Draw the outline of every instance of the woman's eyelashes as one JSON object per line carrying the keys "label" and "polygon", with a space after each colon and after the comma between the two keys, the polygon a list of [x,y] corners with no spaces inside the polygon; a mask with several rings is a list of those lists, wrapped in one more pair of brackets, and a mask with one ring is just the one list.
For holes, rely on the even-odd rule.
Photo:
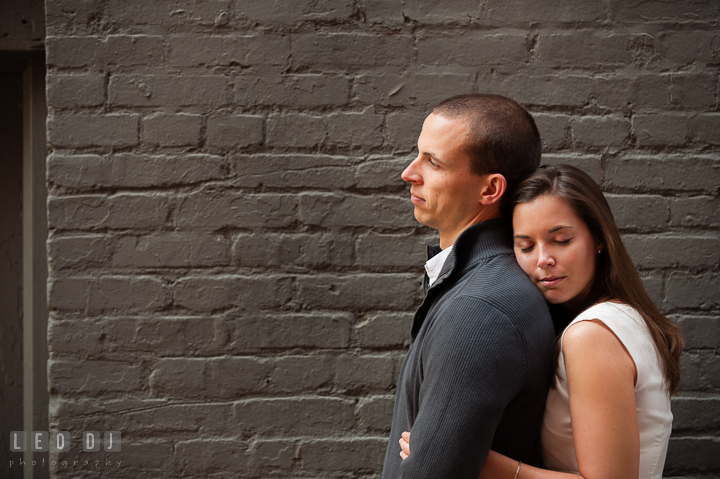
{"label": "woman's eyelashes", "polygon": [[[530,253],[535,246],[535,244],[530,244],[524,243],[522,244],[516,244],[516,248],[520,250],[521,253]],[[561,246],[569,244],[572,240],[572,238],[565,239],[558,239],[551,241],[554,243]]]}

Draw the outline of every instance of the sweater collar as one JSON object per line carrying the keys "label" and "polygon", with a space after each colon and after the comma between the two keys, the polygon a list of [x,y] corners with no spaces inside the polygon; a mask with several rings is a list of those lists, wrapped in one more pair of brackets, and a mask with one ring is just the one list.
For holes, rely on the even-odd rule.
{"label": "sweater collar", "polygon": [[[442,282],[456,271],[460,271],[487,258],[504,254],[512,254],[512,228],[504,218],[499,218],[481,222],[471,226],[464,230],[455,241],[454,246],[443,266],[438,279],[433,285],[433,287],[439,286]],[[427,247],[428,258],[432,258],[441,251],[439,245],[433,245]]]}

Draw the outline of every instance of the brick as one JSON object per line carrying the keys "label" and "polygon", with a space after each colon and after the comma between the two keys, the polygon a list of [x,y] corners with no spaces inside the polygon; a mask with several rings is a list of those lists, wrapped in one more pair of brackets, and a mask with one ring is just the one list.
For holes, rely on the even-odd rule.
{"label": "brick", "polygon": [[640,278],[646,291],[653,303],[659,306],[663,301],[663,277],[657,274],[641,274]]}
{"label": "brick", "polygon": [[669,204],[668,199],[657,195],[628,195],[606,194],[605,196],[612,210],[617,226],[622,230],[631,230],[652,231],[664,229],[668,221],[669,212],[668,208]]}
{"label": "brick", "polygon": [[720,457],[717,453],[718,448],[720,448],[720,440],[716,437],[674,437],[670,439],[665,465],[665,470],[671,473],[675,471],[716,471],[720,469]]}
{"label": "brick", "polygon": [[143,141],[146,143],[163,147],[174,146],[198,146],[200,139],[200,133],[202,125],[202,115],[181,113],[179,114],[156,114],[143,118]]}
{"label": "brick", "polygon": [[154,397],[201,398],[235,398],[251,392],[261,391],[267,388],[266,379],[272,370],[267,362],[255,358],[241,357],[224,357],[209,359],[188,359],[184,358],[162,359],[158,361],[149,378],[149,383]]}
{"label": "brick", "polygon": [[381,146],[383,142],[382,124],[383,126],[383,116],[376,114],[372,109],[368,109],[362,112],[339,112],[330,114],[327,119],[328,132],[326,143],[330,145],[336,145],[346,147],[364,147],[369,148]]}
{"label": "brick", "polygon": [[110,228],[125,229],[157,228],[164,225],[169,215],[170,205],[170,196],[154,193],[148,194],[140,193],[138,194],[119,194],[111,196],[107,199],[109,213],[105,225]]}
{"label": "brick", "polygon": [[312,69],[324,67],[334,70],[356,69],[363,67],[405,67],[410,65],[412,49],[412,38],[405,35],[383,34],[340,33],[316,33],[299,35],[292,37],[291,46],[292,63],[294,67],[306,67]]}
{"label": "brick", "polygon": [[703,143],[713,145],[720,145],[720,114],[711,114],[700,114],[694,117],[690,121],[691,134],[695,143]]}
{"label": "brick", "polygon": [[607,159],[605,167],[605,178],[608,185],[621,188],[631,188],[639,190],[666,191],[688,190],[712,192],[720,181],[720,162],[712,157],[667,155],[661,158],[654,156],[623,157]]}
{"label": "brick", "polygon": [[354,3],[350,0],[324,0],[319,2],[310,0],[301,0],[290,4],[277,0],[270,2],[265,2],[261,0],[237,0],[235,5],[240,19],[252,23],[286,25],[290,26],[311,21],[317,21],[330,22],[348,20],[355,10]]}
{"label": "brick", "polygon": [[673,424],[673,433],[688,431],[687,432],[712,431],[720,429],[720,398],[716,397],[675,397],[672,402]]}
{"label": "brick", "polygon": [[538,37],[535,51],[538,61],[550,67],[558,67],[585,68],[598,71],[620,67],[633,63],[633,58],[629,47],[635,36],[622,33],[584,31],[580,30],[563,33],[541,33]]}
{"label": "brick", "polygon": [[379,471],[382,467],[388,440],[384,437],[358,437],[354,438],[326,439],[303,441],[301,456],[303,469],[314,471],[324,471],[328,470],[345,471],[356,473]]}
{"label": "brick", "polygon": [[218,310],[238,307],[251,310],[281,307],[291,299],[293,293],[291,279],[286,277],[247,277],[231,275],[215,275],[203,277],[195,276],[182,278],[176,282],[173,288],[174,301],[176,305],[193,311],[201,311],[210,312]]}
{"label": "brick", "polygon": [[387,137],[386,144],[392,147],[395,152],[407,152],[417,149],[417,141],[423,126],[423,122],[430,112],[422,111],[418,112],[388,114],[386,119],[387,127]]}
{"label": "brick", "polygon": [[264,140],[263,128],[264,124],[264,118],[260,116],[248,115],[225,115],[212,117],[208,120],[207,133],[207,139],[210,146],[226,149],[236,147],[244,148],[249,146],[262,144]]}
{"label": "brick", "polygon": [[295,436],[300,435],[335,434],[350,430],[355,422],[354,413],[355,401],[346,399],[316,396],[305,396],[307,397],[249,399],[236,402],[233,406],[236,430],[246,435],[258,435],[271,436],[286,435]]}
{"label": "brick", "polygon": [[294,393],[305,391],[316,393],[320,390],[325,390],[331,386],[334,378],[335,362],[333,357],[322,355],[315,355],[311,356],[284,356],[273,360],[271,364],[272,370],[269,376],[268,389],[276,393]]}
{"label": "brick", "polygon": [[583,154],[571,153],[559,153],[555,154],[551,153],[547,154],[543,153],[541,162],[542,164],[555,165],[569,164],[579,168],[589,175],[596,183],[601,184],[604,170],[604,165],[605,161],[602,155],[596,155],[588,156]]}
{"label": "brick", "polygon": [[63,68],[83,67],[87,66],[100,67],[115,66],[126,67],[134,67],[140,65],[161,65],[164,60],[164,41],[162,36],[146,35],[109,35],[105,37],[94,36],[78,37],[51,36],[46,39],[48,52],[47,57],[48,65]]}
{"label": "brick", "polygon": [[76,268],[80,269],[91,268],[96,268],[105,266],[109,260],[112,251],[111,242],[107,237],[100,235],[76,235],[78,236],[61,237],[53,236],[48,241],[48,260],[52,270],[57,271],[68,268]]}
{"label": "brick", "polygon": [[132,114],[102,114],[96,115],[69,113],[52,115],[48,120],[48,140],[50,145],[61,148],[78,148],[94,146],[109,147],[124,147],[133,146],[138,143],[138,128],[139,116]]}
{"label": "brick", "polygon": [[141,365],[120,362],[98,361],[77,361],[73,362],[50,360],[48,366],[49,387],[64,395],[87,394],[95,394],[103,392],[126,392],[135,391],[141,389],[143,373]]}
{"label": "brick", "polygon": [[392,422],[394,402],[394,397],[390,395],[372,396],[362,399],[357,406],[357,415],[359,428],[364,431],[385,434],[389,433]]}
{"label": "brick", "polygon": [[394,369],[394,358],[387,355],[344,355],[337,358],[336,369],[335,384],[340,388],[353,392],[379,389],[380,390],[388,390],[393,387],[396,376]]}
{"label": "brick", "polygon": [[267,125],[267,142],[268,146],[291,147],[316,147],[323,143],[326,133],[325,121],[323,117],[315,116],[304,114],[292,114],[282,115],[274,114],[269,117]]}
{"label": "brick", "polygon": [[206,318],[153,316],[148,318],[138,318],[96,319],[77,321],[52,321],[49,330],[49,342],[50,350],[57,354],[73,356],[86,355],[105,357],[121,358],[129,352],[147,352],[158,356],[197,355],[220,354],[224,352],[225,338],[225,330],[220,319]]}
{"label": "brick", "polygon": [[716,101],[715,96],[716,85],[718,78],[717,74],[697,73],[672,73],[670,76],[671,87],[670,88],[670,107],[683,110],[698,109],[714,109]]}
{"label": "brick", "polygon": [[222,157],[202,154],[182,154],[170,156],[123,153],[108,156],[90,155],[67,155],[52,153],[48,158],[48,179],[52,184],[73,188],[126,187],[154,187],[193,184],[209,180],[225,178],[225,165]]}
{"label": "brick", "polygon": [[346,313],[322,313],[317,312],[310,314],[290,314],[254,315],[244,316],[230,323],[230,328],[228,350],[237,353],[246,353],[280,349],[303,348],[342,349],[349,347],[352,316]]}
{"label": "brick", "polygon": [[298,284],[298,297],[304,307],[312,310],[317,309],[323,309],[365,311],[376,309],[391,310],[409,310],[420,304],[421,294],[420,279],[419,275],[399,274],[355,274],[350,276],[338,275],[319,274],[299,279]]}
{"label": "brick", "polygon": [[696,196],[698,197],[676,198],[671,198],[670,203],[670,226],[706,227],[716,227],[720,226],[720,198],[709,196]]}
{"label": "brick", "polygon": [[250,36],[180,35],[172,36],[169,41],[169,64],[176,67],[215,66],[232,66],[239,65],[245,67],[260,65],[286,66],[289,55],[289,42],[286,37],[268,34],[261,34]]}
{"label": "brick", "polygon": [[121,194],[108,197],[97,195],[86,195],[62,197],[51,197],[48,206],[50,226],[57,229],[93,229],[103,227],[126,229],[127,228],[137,228],[156,227],[164,224],[169,212],[169,197],[155,194]]}
{"label": "brick", "polygon": [[670,91],[672,87],[669,74],[659,74],[654,73],[636,73],[632,77],[623,75],[602,76],[595,79],[593,100],[598,106],[628,113],[632,108],[643,109],[666,109],[670,104]]}
{"label": "brick", "polygon": [[252,234],[236,236],[233,246],[233,261],[242,266],[278,268],[285,270],[292,270],[297,268],[320,268],[350,266],[355,263],[354,241],[351,235],[337,234]]}
{"label": "brick", "polygon": [[437,237],[418,236],[411,234],[396,235],[386,234],[380,234],[371,232],[359,237],[357,241],[358,261],[361,266],[380,269],[386,269],[390,267],[401,267],[412,268],[422,274],[422,268],[427,258],[426,245],[438,243]]}
{"label": "brick", "polygon": [[664,112],[661,114],[639,114],[633,117],[633,132],[638,142],[641,147],[650,146],[676,146],[683,145],[687,141],[689,130],[689,125],[688,114],[684,113],[674,113]]}
{"label": "brick", "polygon": [[405,18],[403,11],[405,6],[401,3],[396,3],[379,0],[366,0],[361,8],[366,20],[370,25],[381,24],[395,26],[400,26],[404,24]]}
{"label": "brick", "polygon": [[669,234],[667,235],[627,235],[623,237],[623,241],[631,256],[636,267],[642,268],[691,267],[714,267],[720,260],[720,239],[716,235],[710,236]]}
{"label": "brick", "polygon": [[672,272],[667,280],[665,304],[667,308],[688,308],[704,310],[718,308],[720,305],[720,296],[717,294],[720,289],[720,278],[716,275],[711,273],[707,273],[699,275],[693,275],[682,272]]}
{"label": "brick", "polygon": [[125,236],[118,238],[112,261],[112,267],[137,267],[146,268],[169,267],[194,267],[228,265],[230,261],[230,248],[229,241],[221,235],[213,235],[190,233],[156,233],[151,235],[135,236]]}
{"label": "brick", "polygon": [[572,120],[572,134],[576,147],[596,147],[607,148],[609,147],[620,148],[628,142],[630,133],[630,121],[624,118],[618,117],[581,117]]}
{"label": "brick", "polygon": [[645,23],[668,22],[691,23],[696,22],[701,19],[717,18],[718,12],[717,4],[700,0],[695,0],[679,3],[657,0],[649,2],[634,0],[627,2],[620,0],[612,0],[609,5],[612,10],[614,19],[620,22],[641,22]]}
{"label": "brick", "polygon": [[454,34],[419,34],[417,42],[417,61],[422,65],[458,65],[475,67],[479,65],[496,65],[510,62],[521,64],[528,62],[530,58],[530,54],[526,45],[527,34],[490,33],[480,30],[470,30]]}
{"label": "brick", "polygon": [[366,226],[378,228],[397,228],[417,226],[411,211],[412,205],[409,199],[376,195],[372,196],[352,196],[348,195],[304,193],[299,196],[299,212],[300,220],[305,224],[329,227],[360,226]]}
{"label": "brick", "polygon": [[188,106],[196,106],[219,107],[228,103],[228,78],[223,74],[205,75],[184,74],[180,75],[169,75],[165,73],[155,74],[115,74],[111,75],[108,88],[109,104],[113,106],[131,107],[144,106],[179,107]]}
{"label": "brick", "polygon": [[353,335],[355,339],[355,343],[362,348],[404,348],[409,346],[410,338],[410,330],[413,319],[413,313],[397,312],[398,313],[387,312],[381,312],[367,315],[364,321],[357,324],[353,330]]}
{"label": "brick", "polygon": [[108,17],[112,19],[118,25],[146,25],[159,26],[180,25],[184,26],[191,25],[202,25],[207,26],[222,25],[223,18],[226,18],[229,10],[230,0],[157,0],[151,3],[132,5],[123,0],[108,0],[106,8]]}
{"label": "brick", "polygon": [[681,315],[672,317],[674,323],[678,325],[684,337],[685,343],[685,350],[702,349],[713,349],[720,341],[720,318],[716,317],[698,316]]}
{"label": "brick", "polygon": [[46,35],[49,37],[72,33],[88,33],[92,28],[94,19],[101,18],[103,7],[93,0],[80,0],[74,2],[70,5],[57,2],[51,2],[45,5],[45,13]]}
{"label": "brick", "polygon": [[451,91],[458,94],[465,92],[472,92],[474,81],[473,75],[444,72],[445,73],[415,73],[411,75],[386,73],[380,74],[366,74],[357,76],[354,80],[354,97],[359,101],[365,104],[405,107],[409,105],[418,105],[429,109],[448,97]]}
{"label": "brick", "polygon": [[608,17],[604,4],[591,2],[576,2],[559,4],[551,0],[541,0],[531,4],[520,2],[507,2],[500,0],[492,0],[484,4],[480,21],[484,25],[529,27],[541,24],[593,23],[602,21]]}
{"label": "brick", "polygon": [[74,311],[90,313],[110,312],[118,310],[125,311],[154,311],[161,310],[169,304],[169,293],[165,285],[158,279],[142,276],[102,276],[97,278],[83,277],[59,277],[55,276],[49,286],[48,306],[51,310],[68,311]]}
{"label": "brick", "polygon": [[202,477],[208,477],[212,474],[220,474],[231,471],[235,474],[245,475],[247,470],[246,444],[238,439],[193,439],[185,441],[178,441],[174,447],[174,457],[177,462],[177,468],[181,476],[189,476],[194,475]]}
{"label": "brick", "polygon": [[402,14],[409,19],[424,25],[441,23],[462,25],[476,22],[479,18],[481,9],[477,2],[472,0],[462,0],[451,5],[446,3],[425,1],[410,2],[403,6]]}
{"label": "brick", "polygon": [[686,352],[681,357],[680,364],[683,375],[680,385],[680,391],[713,392],[717,393],[720,389],[720,357],[713,351],[699,350],[701,351]]}
{"label": "brick", "polygon": [[349,157],[314,154],[308,155],[302,154],[259,154],[255,155],[239,155],[232,158],[233,174],[233,184],[240,187],[301,188],[323,189],[334,188],[348,188],[354,185],[356,181],[352,166],[354,161]]}
{"label": "brick", "polygon": [[[512,75],[489,75],[481,76],[477,81],[481,92],[490,92],[510,97],[527,108],[535,106],[549,106],[580,107],[587,103],[591,97],[603,98],[596,94],[598,81],[589,76],[579,74],[549,75],[537,75],[527,76],[514,71]],[[559,84],[563,85],[562,89],[556,88]]]}
{"label": "brick", "polygon": [[[233,407],[229,404],[174,404],[156,400],[151,401],[143,400],[132,404],[122,405],[127,407],[102,408],[97,413],[119,418],[118,429],[124,433],[150,435],[155,437],[172,436],[183,433],[197,436],[215,436],[227,432],[226,418],[231,417]],[[66,411],[67,415],[87,413],[87,408],[84,412],[80,407],[77,411]]]}
{"label": "brick", "polygon": [[383,156],[369,156],[367,159],[357,166],[355,176],[355,183],[357,187],[362,188],[384,189],[401,187],[404,183],[400,176],[402,172],[411,162],[413,158],[406,158],[394,159]]}
{"label": "brick", "polygon": [[[144,437],[162,438],[164,434],[194,434],[198,436],[226,433],[225,418],[232,416],[232,404],[174,404],[162,399],[146,399],[123,397],[118,399],[110,399],[99,401],[92,399],[60,399],[55,401],[54,408],[62,419],[63,430],[86,431],[93,430],[104,431],[112,420],[114,430],[122,431],[122,439]],[[122,444],[122,451],[131,442],[136,442],[132,440]]]}
{"label": "brick", "polygon": [[537,113],[533,112],[532,114],[538,128],[542,142],[542,148],[543,152],[553,151],[566,148],[570,143],[571,134],[570,131],[570,118],[566,115],[550,113]]}
{"label": "brick", "polygon": [[256,439],[251,442],[248,452],[250,474],[256,477],[270,477],[271,474],[281,472],[289,473],[298,467],[298,455],[301,450],[296,439],[290,438],[286,439]]}
{"label": "brick", "polygon": [[247,194],[226,190],[207,189],[179,197],[176,214],[174,219],[176,227],[198,229],[217,229],[228,227],[254,228],[259,227],[268,228],[290,226],[297,221],[298,200],[296,195],[278,194]]}
{"label": "brick", "polygon": [[61,229],[84,229],[100,227],[106,222],[109,211],[107,197],[100,195],[83,195],[66,197],[50,196],[48,200],[48,220],[50,228]]}
{"label": "brick", "polygon": [[261,105],[265,106],[276,105],[289,105],[295,107],[312,107],[337,106],[347,104],[349,99],[350,85],[349,79],[343,76],[322,74],[276,75],[242,75],[235,78],[234,83],[234,100],[236,104],[247,107]]}
{"label": "brick", "polygon": [[720,57],[715,50],[718,46],[717,42],[718,40],[714,32],[701,30],[693,31],[676,31],[664,31],[658,32],[656,36],[663,50],[662,54],[666,63],[675,66],[687,66],[694,65],[703,66],[711,64],[718,64],[720,61]]}
{"label": "brick", "polygon": [[105,100],[105,96],[104,75],[92,72],[93,73],[75,74],[66,75],[64,74],[48,74],[47,79],[47,102],[55,109],[99,106],[103,104]]}

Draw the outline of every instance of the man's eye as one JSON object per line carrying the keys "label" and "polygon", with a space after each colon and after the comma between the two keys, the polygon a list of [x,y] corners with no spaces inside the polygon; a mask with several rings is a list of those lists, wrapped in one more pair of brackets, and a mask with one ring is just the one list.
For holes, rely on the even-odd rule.
{"label": "man's eye", "polygon": [[428,158],[428,162],[432,165],[430,166],[436,167],[438,166],[437,163],[436,163],[431,159],[433,158]]}

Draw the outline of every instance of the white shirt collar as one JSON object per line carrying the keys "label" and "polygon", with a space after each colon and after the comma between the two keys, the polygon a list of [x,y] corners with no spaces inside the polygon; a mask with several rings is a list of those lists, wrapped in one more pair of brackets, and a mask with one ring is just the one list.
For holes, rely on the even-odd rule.
{"label": "white shirt collar", "polygon": [[427,261],[425,265],[425,269],[429,278],[428,288],[432,285],[438,278],[442,270],[442,268],[454,245],[443,250],[439,253]]}

